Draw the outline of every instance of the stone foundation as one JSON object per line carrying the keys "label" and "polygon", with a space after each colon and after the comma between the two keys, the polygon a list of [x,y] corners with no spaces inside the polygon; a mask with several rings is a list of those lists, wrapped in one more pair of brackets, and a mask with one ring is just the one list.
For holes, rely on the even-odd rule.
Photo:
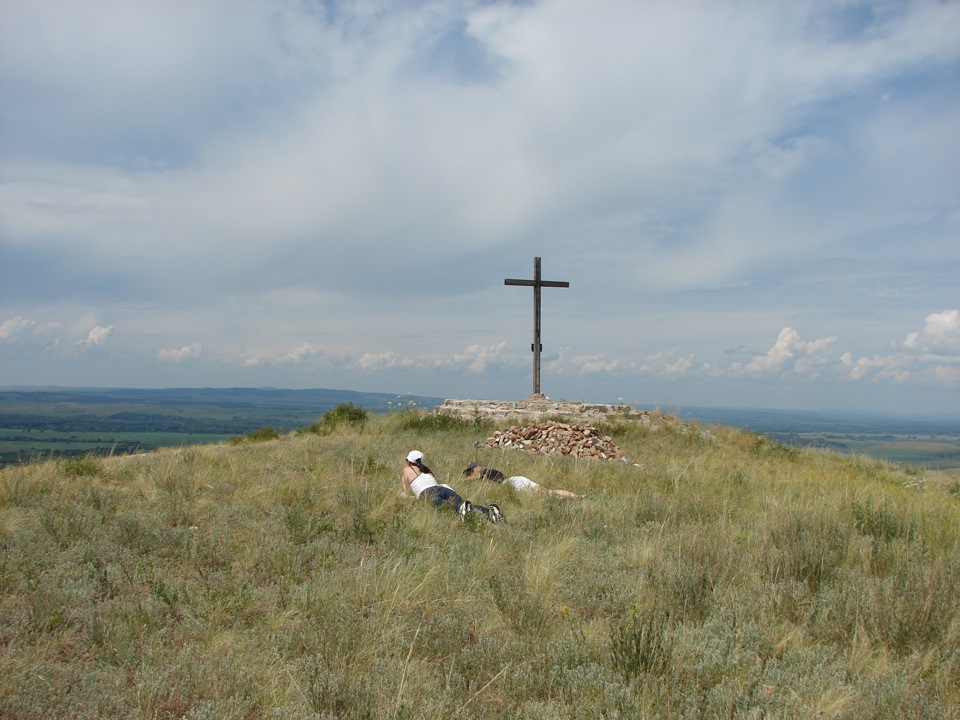
{"label": "stone foundation", "polygon": [[469,419],[478,417],[499,422],[521,423],[538,422],[546,418],[556,419],[561,418],[574,422],[594,422],[618,419],[633,419],[645,424],[650,424],[650,413],[627,405],[596,404],[560,401],[553,401],[543,395],[532,395],[522,401],[504,401],[461,399],[447,399],[433,411],[437,414],[444,414]]}

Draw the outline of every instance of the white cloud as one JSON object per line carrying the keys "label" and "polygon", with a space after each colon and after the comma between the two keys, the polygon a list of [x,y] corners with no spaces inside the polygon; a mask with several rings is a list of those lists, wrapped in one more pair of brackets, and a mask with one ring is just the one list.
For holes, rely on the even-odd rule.
{"label": "white cloud", "polygon": [[399,368],[407,368],[412,367],[416,364],[413,360],[406,358],[401,358],[394,350],[381,353],[365,353],[358,359],[353,364],[358,368],[365,371],[370,371],[391,370]]}
{"label": "white cloud", "polygon": [[957,371],[960,364],[960,354],[922,353],[913,353],[905,352],[882,355],[866,356],[855,359],[853,353],[847,352],[841,356],[841,366],[844,371],[843,378],[848,380],[881,379],[890,379],[897,383],[904,383],[914,378],[920,380],[950,387],[957,387],[956,380]]}
{"label": "white cloud", "polygon": [[898,363],[894,362],[879,370],[876,377],[881,379],[885,378],[889,378],[898,383],[903,383],[910,379],[912,372],[909,370],[903,369]]}
{"label": "white cloud", "polygon": [[661,351],[645,357],[641,363],[635,368],[638,373],[651,374],[672,379],[689,374],[698,374],[705,371],[706,367],[694,368],[695,357],[692,353],[682,354],[678,347],[667,351]]}
{"label": "white cloud", "polygon": [[694,357],[691,353],[689,356],[679,358],[674,362],[667,365],[664,369],[664,374],[670,376],[678,376],[687,374],[690,369],[693,365]]}
{"label": "white cloud", "polygon": [[479,373],[483,373],[492,365],[500,362],[506,345],[506,340],[497,344],[486,346],[473,344],[467,347],[462,353],[458,353],[454,355],[454,361],[459,364],[464,364],[472,372]]}
{"label": "white cloud", "polygon": [[630,372],[633,368],[631,363],[624,359],[608,359],[605,353],[592,354],[594,355],[579,356],[571,358],[570,362],[578,371],[581,376],[585,376],[604,373],[607,374],[625,371]]}
{"label": "white cloud", "polygon": [[[821,352],[835,342],[836,337],[823,338],[811,341],[802,341],[798,332],[789,327],[784,327],[780,332],[774,344],[766,354],[755,356],[748,364],[734,363],[731,369],[736,372],[741,371],[748,374],[759,375],[774,373],[784,370],[790,361],[799,353],[811,355]],[[798,362],[792,369],[798,372],[805,372],[812,365],[808,362],[804,363]]]}
{"label": "white cloud", "polygon": [[[909,333],[901,346],[908,352],[896,356],[899,361],[889,363],[877,376],[890,376],[901,382],[908,380],[912,375],[929,374],[935,382],[950,388],[958,387],[957,375],[960,362],[960,310],[948,309],[941,312],[928,314],[922,331]],[[915,370],[911,372],[905,368],[911,365]]]}
{"label": "white cloud", "polygon": [[[568,364],[581,376],[604,374],[613,375],[620,374],[628,376],[651,375],[667,378],[673,378],[704,370],[704,368],[693,370],[695,359],[694,354],[680,355],[677,348],[667,351],[663,351],[644,357],[640,362],[627,358],[610,358],[607,353],[571,357]],[[559,372],[565,371],[565,363],[554,367]]]}
{"label": "white cloud", "polygon": [[[953,80],[960,65],[960,3],[921,2],[643,3],[630,0],[509,2],[193,2],[187,3],[38,0],[0,3],[0,167],[0,317],[0,362],[9,381],[66,376],[66,368],[32,362],[26,333],[62,352],[106,343],[110,328],[88,329],[108,316],[125,349],[108,359],[114,376],[160,383],[152,368],[118,365],[145,356],[176,364],[193,356],[195,346],[169,347],[183,327],[202,339],[205,362],[160,371],[210,384],[219,368],[272,385],[301,382],[322,367],[344,383],[387,382],[451,383],[460,395],[518,377],[531,356],[502,325],[514,316],[495,295],[502,279],[540,254],[572,289],[549,294],[549,340],[567,348],[543,360],[555,394],[586,394],[608,381],[702,389],[704,377],[765,399],[763,380],[818,382],[865,379],[943,386],[960,351],[958,310],[945,310],[956,300],[960,105]],[[730,365],[721,347],[761,348]],[[84,320],[47,330],[46,314]],[[846,362],[832,354],[836,337],[845,338]],[[762,335],[787,324],[775,341]],[[947,393],[930,404],[958,403]]]}
{"label": "white cloud", "polygon": [[18,316],[4,322],[0,327],[0,342],[12,341],[21,333],[35,326],[36,322]]}
{"label": "white cloud", "polygon": [[847,370],[847,376],[851,379],[858,380],[863,378],[869,374],[873,369],[883,366],[883,362],[878,356],[872,359],[864,357],[854,360],[853,354],[849,352],[845,352],[841,357],[841,363]]}
{"label": "white cloud", "polygon": [[315,358],[322,358],[327,355],[321,348],[310,343],[304,343],[292,350],[274,348],[270,349],[262,348],[254,351],[237,354],[224,352],[220,354],[225,362],[251,368],[264,367],[290,367],[310,365],[309,360]]}
{"label": "white cloud", "polygon": [[939,313],[933,313],[927,316],[924,329],[920,332],[910,333],[903,344],[906,348],[913,349],[920,348],[927,352],[947,351],[960,352],[960,310],[954,309],[949,309]]}
{"label": "white cloud", "polygon": [[104,345],[113,332],[113,325],[104,327],[100,326],[92,328],[88,333],[85,339],[79,341],[75,344],[75,348],[80,349],[84,349]]}
{"label": "white cloud", "polygon": [[284,355],[278,360],[278,364],[300,364],[307,358],[319,355],[323,355],[322,349],[309,343],[305,343],[293,351]]}
{"label": "white cloud", "polygon": [[185,346],[178,349],[170,350],[163,349],[158,352],[158,360],[176,363],[182,362],[185,360],[200,357],[202,353],[202,344],[197,343]]}
{"label": "white cloud", "polygon": [[841,378],[848,380],[882,379],[887,378],[899,383],[903,382],[910,378],[912,372],[906,367],[911,362],[907,356],[901,355],[862,357],[855,359],[852,353],[846,352],[840,357],[841,365],[845,372]]}

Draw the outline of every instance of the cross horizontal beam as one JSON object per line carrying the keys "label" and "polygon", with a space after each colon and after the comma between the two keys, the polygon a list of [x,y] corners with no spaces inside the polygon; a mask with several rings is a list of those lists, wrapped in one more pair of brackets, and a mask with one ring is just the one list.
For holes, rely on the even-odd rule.
{"label": "cross horizontal beam", "polygon": [[515,279],[505,279],[504,283],[511,286],[558,287],[568,288],[571,284],[566,281],[542,281]]}

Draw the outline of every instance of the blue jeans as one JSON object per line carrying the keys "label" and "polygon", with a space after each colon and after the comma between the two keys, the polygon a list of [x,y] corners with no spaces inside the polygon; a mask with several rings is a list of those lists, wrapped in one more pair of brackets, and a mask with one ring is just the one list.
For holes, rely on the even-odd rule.
{"label": "blue jeans", "polygon": [[[457,513],[464,500],[454,491],[447,487],[438,485],[429,487],[422,491],[421,498],[428,499],[437,507],[447,504]],[[473,509],[481,512],[489,517],[490,512],[488,507],[477,505],[472,505]]]}

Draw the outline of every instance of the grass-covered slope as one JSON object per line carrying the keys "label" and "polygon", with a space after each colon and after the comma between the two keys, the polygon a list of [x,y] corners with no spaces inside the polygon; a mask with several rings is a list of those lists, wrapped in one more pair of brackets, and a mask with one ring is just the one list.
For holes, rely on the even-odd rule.
{"label": "grass-covered slope", "polygon": [[[171,449],[139,456],[37,463],[0,470],[0,716],[7,718],[577,718],[960,718],[960,511],[956,480],[941,484],[892,466],[777,445],[758,436],[716,427],[707,432],[665,420],[649,430],[628,424],[607,431],[632,463],[531,456],[518,451],[477,449],[490,430],[402,414],[327,425],[268,441]],[[402,458],[412,448],[421,449],[438,476],[475,502],[498,502],[508,523],[469,522],[399,495]],[[563,501],[460,478],[461,469],[473,459],[546,485],[586,493],[589,499]]]}

